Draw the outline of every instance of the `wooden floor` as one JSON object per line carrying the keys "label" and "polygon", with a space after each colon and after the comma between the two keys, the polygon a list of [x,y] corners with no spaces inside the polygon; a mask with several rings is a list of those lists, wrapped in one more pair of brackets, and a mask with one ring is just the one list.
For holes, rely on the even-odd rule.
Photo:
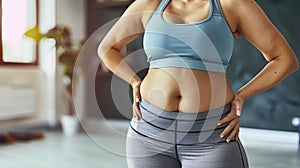
{"label": "wooden floor", "polygon": [[[125,137],[128,124],[128,121],[119,121],[111,120],[107,125],[100,122],[89,122],[86,127],[88,132],[82,132],[74,136],[66,136],[59,132],[47,132],[44,140],[31,141],[27,143],[17,143],[12,145],[0,146],[0,167],[3,168],[126,168],[126,159],[124,155],[125,149]],[[298,134],[286,132],[282,132],[266,131],[242,128],[241,131],[241,138],[246,150],[251,168],[300,168],[300,156],[298,150]]]}

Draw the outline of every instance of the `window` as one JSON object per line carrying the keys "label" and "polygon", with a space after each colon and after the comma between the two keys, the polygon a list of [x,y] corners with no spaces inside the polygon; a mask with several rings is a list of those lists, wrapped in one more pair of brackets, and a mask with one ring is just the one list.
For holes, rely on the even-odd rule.
{"label": "window", "polygon": [[25,37],[24,34],[28,29],[37,25],[38,21],[37,8],[38,4],[38,0],[0,0],[1,12],[1,29],[0,27],[1,35],[0,64],[5,65],[37,65],[38,60],[37,53],[37,42],[32,39]]}

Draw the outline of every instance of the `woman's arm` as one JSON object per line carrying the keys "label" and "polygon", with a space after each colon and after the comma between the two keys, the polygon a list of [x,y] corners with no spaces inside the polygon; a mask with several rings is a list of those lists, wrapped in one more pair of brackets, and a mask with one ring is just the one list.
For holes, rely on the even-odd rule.
{"label": "woman's arm", "polygon": [[270,21],[255,1],[251,0],[239,0],[240,2],[236,11],[238,18],[238,29],[241,34],[259,50],[260,50],[264,57],[268,62],[266,66],[250,81],[240,89],[236,93],[244,99],[244,100],[256,94],[266,90],[272,87],[278,83],[290,74],[298,69],[298,61],[296,56],[286,40]]}
{"label": "woman's arm", "polygon": [[110,71],[131,85],[133,89],[134,105],[133,103],[134,113],[134,117],[140,118],[140,115],[137,102],[139,101],[140,97],[139,89],[141,80],[136,74],[129,66],[126,62],[121,54],[122,48],[142,34],[144,31],[145,24],[150,17],[155,6],[158,5],[159,1],[145,0],[136,0],[130,5],[121,17],[109,31],[100,44],[98,48],[98,54],[99,56]]}
{"label": "woman's arm", "polygon": [[102,60],[109,70],[110,70],[119,77],[128,83],[132,84],[134,80],[140,80],[128,65],[123,59],[124,57],[120,54],[123,47],[136,38],[144,31],[143,22],[142,23],[143,18],[143,14],[141,13],[143,9],[141,5],[142,0],[137,0],[131,4],[120,18],[109,31],[101,42],[98,48],[98,55]]}
{"label": "woman's arm", "polygon": [[230,10],[230,14],[234,15],[237,31],[256,47],[263,55],[268,62],[266,66],[251,80],[237,91],[232,102],[233,108],[233,112],[229,115],[220,121],[220,124],[230,121],[231,122],[222,134],[223,136],[230,133],[228,139],[232,139],[233,137],[237,137],[239,126],[239,116],[241,112],[243,103],[245,100],[254,95],[262,92],[274,86],[290,74],[298,69],[298,59],[286,40],[283,36],[270,21],[268,18],[259,6],[254,0],[223,0],[223,9]]}

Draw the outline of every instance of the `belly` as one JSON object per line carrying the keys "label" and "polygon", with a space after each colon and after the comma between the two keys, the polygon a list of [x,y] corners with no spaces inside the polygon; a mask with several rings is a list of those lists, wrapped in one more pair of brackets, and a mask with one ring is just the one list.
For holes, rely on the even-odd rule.
{"label": "belly", "polygon": [[142,98],[155,106],[168,111],[178,111],[191,113],[208,111],[210,109],[214,109],[223,106],[228,103],[232,100],[233,94],[232,89],[228,81],[226,74],[222,73],[209,72],[205,71],[197,70],[192,70],[184,68],[161,68],[159,69],[149,69],[149,70],[146,76],[143,80],[140,89]]}

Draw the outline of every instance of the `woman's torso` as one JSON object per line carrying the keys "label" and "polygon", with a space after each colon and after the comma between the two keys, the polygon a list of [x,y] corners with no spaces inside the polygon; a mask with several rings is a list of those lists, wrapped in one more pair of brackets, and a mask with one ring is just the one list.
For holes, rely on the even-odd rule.
{"label": "woman's torso", "polygon": [[[198,112],[202,112],[220,107],[231,102],[233,96],[233,92],[226,75],[226,73],[220,72],[211,72],[203,70],[173,67],[165,67],[161,68],[150,68],[146,76],[143,80],[140,89],[142,98],[155,106],[168,111],[177,111],[193,113]],[[163,17],[166,22],[177,23],[175,24],[198,22],[208,18],[211,8],[208,1],[204,1],[197,3],[194,0],[193,4],[189,2],[186,4],[179,0],[177,1],[170,1],[167,7],[165,7]],[[182,14],[181,19],[175,18],[166,14],[167,13],[172,13],[178,15]],[[190,12],[195,10],[195,5],[198,9],[194,12]],[[196,11],[200,15],[195,15]],[[191,22],[187,22],[188,19]]]}
{"label": "woman's torso", "polygon": [[209,72],[205,71],[198,70],[194,70],[183,68],[161,68],[159,69],[149,69],[148,73],[142,82],[140,89],[142,98],[154,105],[162,109],[169,111],[177,111],[193,113],[198,112],[203,112],[208,110],[217,108],[229,103],[232,100],[233,94],[232,90],[227,78],[226,74],[222,73]]}

